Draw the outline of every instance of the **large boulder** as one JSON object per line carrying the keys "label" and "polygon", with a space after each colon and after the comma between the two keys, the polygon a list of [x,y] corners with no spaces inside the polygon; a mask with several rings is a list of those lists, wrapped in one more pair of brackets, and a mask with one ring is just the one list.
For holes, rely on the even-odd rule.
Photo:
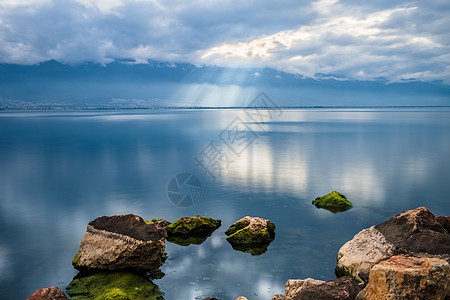
{"label": "large boulder", "polygon": [[89,300],[93,299],[104,300],[110,299],[125,300],[139,300],[143,299],[154,300],[163,300],[163,294],[156,285],[147,279],[136,274],[127,272],[102,272],[83,277],[73,279],[66,289],[72,300]]}
{"label": "large boulder", "polygon": [[25,299],[27,300],[69,300],[69,299],[64,292],[60,288],[53,286],[51,287],[42,288],[38,290],[37,290],[30,296]]}
{"label": "large boulder", "polygon": [[[180,245],[185,246],[192,244],[201,244],[217,229],[221,226],[221,220],[217,220],[207,217],[202,217],[198,215],[194,217],[185,217],[181,218],[174,222],[167,225],[168,236],[167,240]],[[158,221],[159,224],[161,221]]]}
{"label": "large boulder", "polygon": [[380,224],[375,226],[385,237],[389,241],[397,248],[399,253],[405,252],[408,253],[424,253],[434,255],[443,255],[449,262],[450,254],[450,233],[438,222],[433,214],[425,207],[420,207],[415,209],[403,212]]}
{"label": "large boulder", "polygon": [[337,255],[337,261],[336,274],[338,277],[347,275],[352,277],[359,282],[367,282],[371,268],[376,264],[394,255],[395,251],[395,246],[387,240],[382,233],[373,226],[363,230],[354,236],[355,237],[341,247]]}
{"label": "large boulder", "polygon": [[286,284],[286,291],[285,295],[275,295],[271,300],[323,300],[338,299],[353,300],[361,290],[356,281],[349,277],[342,277],[337,279],[328,281],[326,282],[309,278],[305,280],[289,280]]}
{"label": "large boulder", "polygon": [[367,283],[369,272],[374,265],[395,255],[402,254],[409,254],[415,256],[431,256],[444,259],[450,262],[450,234],[426,207],[420,207],[415,209],[403,212],[380,224],[360,232],[353,239],[342,246],[337,256],[337,263],[336,272],[337,276],[348,275],[361,282]]}
{"label": "large boulder", "polygon": [[312,203],[314,205],[318,208],[321,208],[326,209],[334,213],[345,211],[353,207],[352,203],[342,194],[336,191],[332,191],[332,192],[328,194],[321,197],[317,197]]}
{"label": "large boulder", "polygon": [[233,249],[249,253],[253,255],[259,255],[265,252],[270,243],[275,239],[275,224],[268,220],[263,218],[246,216],[230,226],[225,233],[228,236],[227,241],[232,245]]}
{"label": "large boulder", "polygon": [[395,256],[374,266],[371,270],[368,285],[358,294],[357,299],[362,300],[396,299],[409,300],[423,299],[432,300],[444,300],[449,290],[450,292],[450,267],[447,261],[436,258],[423,258],[401,256]]}
{"label": "large boulder", "polygon": [[109,217],[103,216],[92,221],[87,225],[87,230],[81,241],[80,247],[72,262],[73,266],[79,270],[91,269],[110,270],[137,270],[148,271],[157,270],[161,265],[164,260],[165,238],[167,234],[165,230],[153,224],[147,224],[141,217],[130,214]]}

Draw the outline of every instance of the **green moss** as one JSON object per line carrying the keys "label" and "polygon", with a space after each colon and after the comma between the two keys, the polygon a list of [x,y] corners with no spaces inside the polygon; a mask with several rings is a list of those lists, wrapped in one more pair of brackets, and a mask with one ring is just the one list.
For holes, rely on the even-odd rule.
{"label": "green moss", "polygon": [[332,191],[332,192],[326,195],[321,197],[317,197],[312,203],[314,205],[318,208],[321,208],[326,209],[334,213],[345,211],[353,207],[352,203],[349,201],[347,199],[344,195],[336,191]]}
{"label": "green moss", "polygon": [[161,221],[165,221],[169,224],[171,223],[169,222],[164,219],[153,219],[147,224],[153,224],[157,223]]}
{"label": "green moss", "polygon": [[267,224],[266,228],[258,231],[252,231],[248,226],[250,222],[247,220],[242,220],[244,221],[239,221],[230,226],[230,228],[225,232],[228,236],[227,241],[232,245],[233,249],[249,253],[253,255],[259,255],[265,252],[270,244],[275,238],[275,224],[267,220]]}
{"label": "green moss", "polygon": [[337,266],[336,266],[335,270],[335,274],[337,278],[345,276],[348,276],[354,279],[356,282],[360,283],[363,281],[358,277],[353,276],[353,274],[344,268]]}
{"label": "green moss", "polygon": [[229,236],[246,227],[250,224],[250,221],[246,220],[242,220],[244,221],[238,221],[233,224],[229,227],[225,233],[225,234]]}
{"label": "green moss", "polygon": [[80,263],[80,255],[79,257],[78,252],[74,257],[72,261],[72,264],[74,268],[75,268],[79,267]]}
{"label": "green moss", "polygon": [[69,296],[74,300],[108,300],[112,299],[129,300],[139,300],[144,299],[159,300],[163,300],[163,293],[159,290],[157,286],[148,280],[138,275],[127,272],[102,272],[79,278],[74,278],[66,289]]}
{"label": "green moss", "polygon": [[168,232],[167,241],[175,243],[179,245],[186,246],[192,244],[200,244],[204,242],[215,230],[221,226],[221,220],[217,220],[207,217],[196,216],[194,217],[184,217],[179,219],[173,223],[169,224],[167,228]]}

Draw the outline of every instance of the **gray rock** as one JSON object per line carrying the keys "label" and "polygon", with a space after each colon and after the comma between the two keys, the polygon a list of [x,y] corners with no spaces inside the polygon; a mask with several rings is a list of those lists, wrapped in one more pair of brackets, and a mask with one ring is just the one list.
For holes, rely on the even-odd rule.
{"label": "gray rock", "polygon": [[347,275],[352,277],[359,282],[367,282],[370,270],[374,265],[394,255],[395,250],[395,246],[387,240],[382,233],[373,226],[363,230],[354,236],[355,237],[341,247],[337,255],[337,261],[336,274],[338,277]]}
{"label": "gray rock", "polygon": [[138,216],[130,214],[131,215],[124,215],[98,218],[88,224],[86,232],[82,239],[79,249],[72,262],[73,266],[79,270],[89,269],[112,270],[137,270],[148,271],[157,270],[163,262],[163,258],[165,247],[165,239],[167,232],[153,224],[146,224],[144,220]]}

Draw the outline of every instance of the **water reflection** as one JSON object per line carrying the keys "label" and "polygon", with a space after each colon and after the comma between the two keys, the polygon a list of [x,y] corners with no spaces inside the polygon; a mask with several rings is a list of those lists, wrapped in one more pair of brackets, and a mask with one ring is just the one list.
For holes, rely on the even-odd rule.
{"label": "water reflection", "polygon": [[[168,261],[161,267],[167,276],[154,282],[166,293],[165,299],[193,299],[214,296],[224,299],[233,299],[242,294],[249,299],[269,299],[272,294],[282,292],[286,279],[312,277],[326,280],[333,277],[336,253],[341,245],[359,231],[406,209],[426,205],[437,215],[450,215],[450,206],[448,202],[450,170],[450,113],[448,109],[395,110],[288,110],[261,129],[258,124],[248,124],[259,136],[222,174],[215,184],[196,167],[193,158],[237,116],[249,121],[243,111],[233,110],[136,112],[30,113],[1,113],[0,119],[0,292],[6,299],[21,299],[29,295],[36,289],[47,285],[67,286],[75,274],[71,262],[88,222],[102,215],[135,213],[146,219],[159,218],[174,220],[184,216],[202,215],[222,220],[222,227],[202,244],[185,247],[167,243]],[[276,238],[261,257],[235,251],[226,241],[224,230],[237,220],[247,215],[267,218],[276,224]],[[172,177],[181,172],[192,172],[201,180],[204,194],[196,206],[180,209],[167,199],[167,184]],[[347,196],[354,206],[351,210],[335,215],[325,210],[316,209],[311,203],[317,196],[326,194],[336,189]]]}

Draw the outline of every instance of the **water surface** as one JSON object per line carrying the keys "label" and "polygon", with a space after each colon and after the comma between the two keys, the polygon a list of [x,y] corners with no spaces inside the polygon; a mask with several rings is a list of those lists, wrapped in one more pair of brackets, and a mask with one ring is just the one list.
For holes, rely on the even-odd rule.
{"label": "water surface", "polygon": [[[77,272],[70,266],[89,221],[103,215],[135,213],[146,219],[163,218],[173,221],[182,216],[202,215],[221,219],[223,225],[204,244],[185,247],[167,243],[168,260],[162,267],[166,277],[154,281],[165,294],[166,299],[202,299],[208,296],[231,300],[242,294],[249,299],[269,299],[273,294],[283,292],[286,279],[312,277],[325,280],[334,278],[335,257],[339,247],[362,229],[378,223],[402,211],[424,205],[437,215],[450,215],[450,110],[446,108],[391,109],[297,109],[285,110],[263,123],[252,121],[243,110],[94,111],[86,112],[4,112],[0,114],[0,294],[6,299],[22,299],[40,287],[55,285],[65,288]],[[263,255],[256,256],[236,251],[226,242],[224,232],[233,222],[247,215],[268,218],[276,224],[276,238]],[[190,172],[200,179],[203,189],[202,198],[193,207],[181,208],[168,201],[167,185],[171,178],[181,172]],[[194,160],[212,142],[228,154],[228,163],[214,181]],[[254,139],[237,155],[229,150],[220,138],[237,116]],[[315,208],[310,201],[333,190],[344,193],[354,205],[354,209],[336,214]]]}

